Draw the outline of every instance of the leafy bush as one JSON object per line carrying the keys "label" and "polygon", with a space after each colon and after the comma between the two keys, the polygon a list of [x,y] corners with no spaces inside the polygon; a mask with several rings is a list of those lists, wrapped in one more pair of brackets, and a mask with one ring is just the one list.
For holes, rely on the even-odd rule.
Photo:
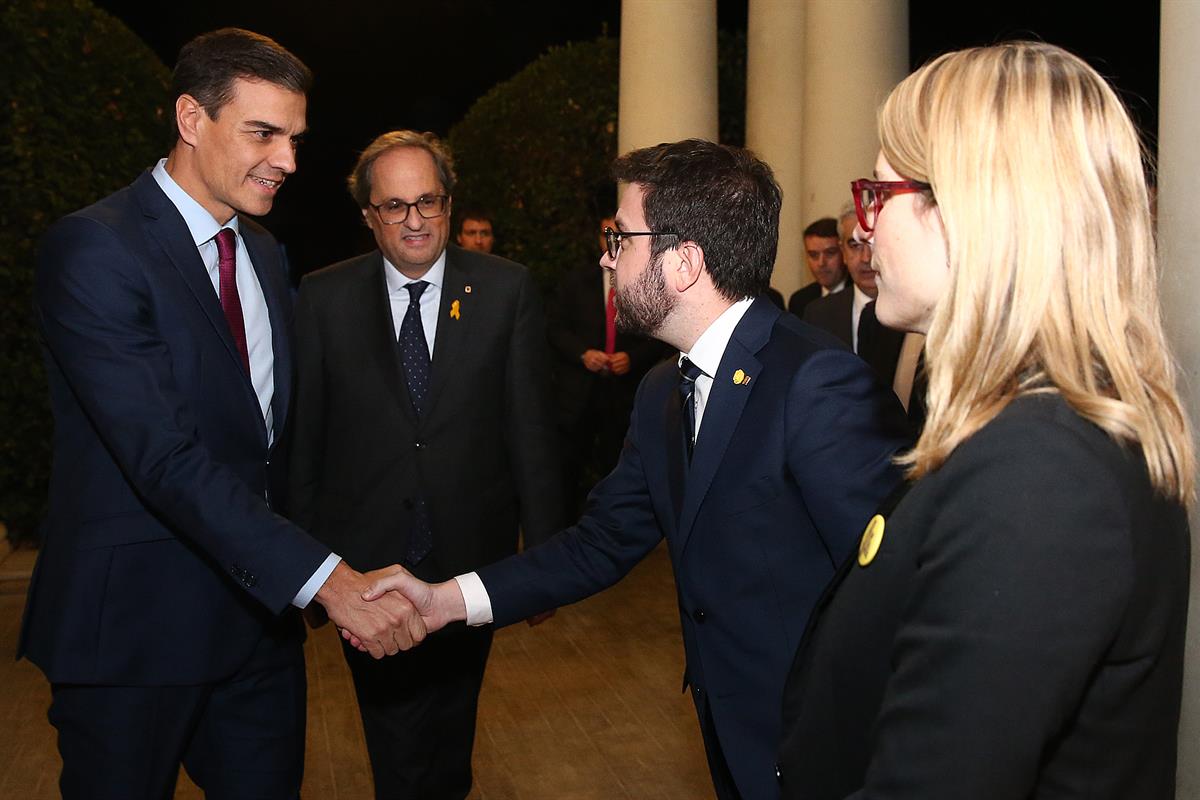
{"label": "leafy bush", "polygon": [[[564,270],[598,260],[597,220],[615,209],[615,189],[608,172],[616,155],[619,63],[619,40],[603,37],[593,41],[554,48],[479,99],[448,135],[459,177],[456,204],[487,207],[495,216],[498,252],[528,266],[544,289],[553,285]],[[719,43],[720,138],[725,142],[741,145],[744,139],[746,33],[721,33]]]}
{"label": "leafy bush", "polygon": [[30,311],[36,243],[50,222],[117,190],[162,154],[169,139],[168,70],[141,40],[116,19],[84,0],[28,0],[0,5],[0,95],[0,291],[0,421],[0,521],[6,522],[14,539],[32,537],[44,509],[50,457],[51,424],[37,332]]}

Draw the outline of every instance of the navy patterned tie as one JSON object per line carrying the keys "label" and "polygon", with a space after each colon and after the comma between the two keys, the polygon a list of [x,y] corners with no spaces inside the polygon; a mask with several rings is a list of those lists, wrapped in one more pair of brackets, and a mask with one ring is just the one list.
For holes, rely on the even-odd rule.
{"label": "navy patterned tie", "polygon": [[[411,400],[418,416],[422,416],[430,382],[431,362],[420,313],[420,297],[429,285],[426,281],[415,281],[405,286],[410,296],[410,302],[402,322],[398,341],[400,348],[403,368]],[[427,503],[421,496],[413,500],[413,520],[405,559],[406,565],[413,566],[422,561],[432,550],[432,532]]]}
{"label": "navy patterned tie", "polygon": [[695,386],[696,379],[704,372],[685,356],[679,364],[680,376],[679,390],[685,429],[686,449],[689,465],[692,457],[696,435]]}
{"label": "navy patterned tie", "polygon": [[424,333],[420,310],[420,297],[429,284],[424,281],[415,281],[405,286],[410,296],[410,302],[400,327],[399,343],[403,368],[410,397],[419,417],[423,412],[425,399],[429,388],[431,364],[428,346]]}

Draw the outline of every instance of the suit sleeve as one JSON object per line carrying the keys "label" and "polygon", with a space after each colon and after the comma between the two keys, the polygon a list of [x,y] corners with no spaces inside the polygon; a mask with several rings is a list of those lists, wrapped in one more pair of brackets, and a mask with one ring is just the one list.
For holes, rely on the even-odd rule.
{"label": "suit sleeve", "polygon": [[622,453],[615,469],[593,489],[583,518],[542,545],[478,570],[491,602],[494,622],[499,628],[546,610],[576,602],[613,585],[625,575],[661,541],[662,534],[655,515],[637,442],[638,416],[636,405]]}
{"label": "suit sleeve", "polygon": [[1118,631],[1133,583],[1128,501],[1117,476],[1103,465],[1105,456],[1084,446],[1072,433],[1043,426],[1023,433],[1009,430],[954,455],[942,497],[919,552],[916,582],[893,644],[892,670],[875,730],[876,742],[864,786],[854,798],[972,798],[976,800],[1014,800],[1032,795],[1047,747],[1077,713],[1089,680]]}
{"label": "suit sleeve", "polygon": [[507,428],[507,446],[512,458],[520,502],[522,532],[526,548],[539,544],[562,527],[565,502],[555,418],[551,405],[549,383],[549,361],[546,346],[544,317],[537,293],[528,272],[522,270],[517,293],[516,314],[509,345],[505,393]]}
{"label": "suit sleeve", "polygon": [[323,353],[317,314],[313,306],[311,282],[304,280],[301,285],[296,306],[296,359],[297,381],[293,404],[293,431],[289,463],[289,477],[292,519],[304,529],[311,529],[315,514],[314,502],[318,495],[323,455],[324,410]]}
{"label": "suit sleeve", "polygon": [[911,445],[909,425],[895,394],[881,386],[869,366],[850,351],[826,349],[810,357],[797,372],[789,391],[786,428],[789,468],[803,494],[805,505],[835,567],[855,549],[865,526],[881,502],[901,481],[901,473],[891,460],[899,452]]}
{"label": "suit sleeve", "polygon": [[[586,350],[595,347],[580,332],[580,327],[575,316],[578,312],[578,296],[583,289],[575,271],[570,271],[562,277],[555,291],[547,315],[547,339],[557,358],[569,364],[579,365],[581,356]],[[601,302],[600,293],[596,292],[596,303]]]}
{"label": "suit sleeve", "polygon": [[48,353],[106,447],[143,502],[175,532],[211,557],[225,571],[243,570],[256,576],[246,591],[273,612],[283,611],[330,552],[298,528],[270,510],[265,501],[228,468],[215,461],[198,437],[194,413],[173,375],[172,356],[157,327],[162,305],[156,306],[138,257],[108,228],[85,218],[70,217],[56,225],[43,240],[35,286],[35,310]]}

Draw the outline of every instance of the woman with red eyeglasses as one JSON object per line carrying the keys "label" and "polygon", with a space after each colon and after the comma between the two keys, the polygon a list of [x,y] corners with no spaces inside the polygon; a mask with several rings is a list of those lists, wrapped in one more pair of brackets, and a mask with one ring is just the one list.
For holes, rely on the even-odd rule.
{"label": "woman with red eyeglasses", "polygon": [[1193,440],[1160,321],[1156,260],[1141,150],[1135,128],[1111,87],[1081,59],[1048,44],[1010,43],[946,54],[917,71],[892,91],[879,116],[881,148],[874,178],[853,183],[861,235],[872,241],[881,323],[926,334],[927,418],[919,442],[902,460],[910,480],[867,525],[858,552],[840,572],[811,620],[787,685],[779,773],[783,798],[830,799],[1173,798],[1189,579],[1188,503],[1194,486]]}

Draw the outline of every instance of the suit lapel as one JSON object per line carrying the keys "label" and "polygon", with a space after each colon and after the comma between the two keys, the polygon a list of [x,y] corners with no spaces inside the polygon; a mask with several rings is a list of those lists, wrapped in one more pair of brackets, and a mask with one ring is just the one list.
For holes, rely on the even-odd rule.
{"label": "suit lapel", "polygon": [[664,436],[664,450],[667,460],[667,476],[672,509],[674,513],[671,521],[678,527],[685,491],[685,477],[687,469],[685,436],[682,425],[681,399],[677,389],[666,393]]}
{"label": "suit lapel", "polygon": [[448,248],[446,252],[446,264],[440,302],[431,369],[431,384],[426,406],[428,414],[437,408],[437,401],[464,355],[474,319],[477,315],[473,313],[473,302],[479,290],[471,284],[470,271],[462,265],[452,249]]}
{"label": "suit lapel", "polygon": [[275,441],[279,441],[286,420],[290,401],[292,368],[291,359],[291,293],[279,246],[275,241],[263,236],[243,220],[239,227],[265,299],[271,330],[274,383],[272,406]]}
{"label": "suit lapel", "polygon": [[[700,429],[687,478],[679,526],[679,551],[683,550],[702,503],[723,460],[747,402],[762,380],[754,381],[761,375],[762,365],[755,355],[769,340],[771,330],[780,313],[767,298],[760,298],[753,303],[735,329],[727,345],[704,408]],[[740,370],[742,374],[740,383],[734,383],[734,376]]]}
{"label": "suit lapel", "polygon": [[379,250],[366,257],[366,268],[362,273],[355,300],[350,308],[346,309],[348,313],[362,313],[361,327],[365,351],[375,363],[395,401],[410,422],[416,424],[416,415],[403,373],[398,342],[384,269],[388,269]]}
{"label": "suit lapel", "polygon": [[[179,212],[162,191],[150,172],[145,172],[133,185],[147,219],[147,229],[152,239],[160,246],[191,292],[226,349],[228,356],[236,362],[243,373],[242,362],[216,292],[186,224]],[[252,389],[248,375],[245,385]]]}

